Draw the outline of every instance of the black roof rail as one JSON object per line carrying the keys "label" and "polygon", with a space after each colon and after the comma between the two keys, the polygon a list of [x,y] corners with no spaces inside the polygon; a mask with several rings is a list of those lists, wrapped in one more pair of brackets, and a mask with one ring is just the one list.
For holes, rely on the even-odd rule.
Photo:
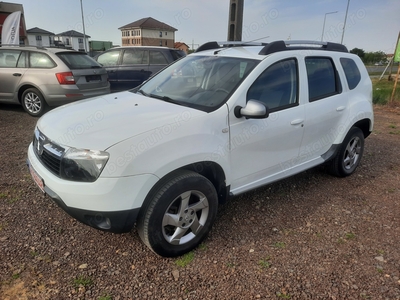
{"label": "black roof rail", "polygon": [[240,41],[225,41],[219,42],[215,41],[211,41],[204,44],[197,48],[195,52],[199,52],[209,50],[224,48],[238,47],[245,46],[263,46],[268,45],[265,43],[260,43],[254,42],[248,41],[250,42]]}
{"label": "black roof rail", "polygon": [[272,42],[266,45],[259,53],[261,55],[266,55],[277,52],[289,50],[323,50],[341,52],[348,52],[347,47],[339,43],[323,42],[316,41],[296,40],[282,41],[278,41]]}

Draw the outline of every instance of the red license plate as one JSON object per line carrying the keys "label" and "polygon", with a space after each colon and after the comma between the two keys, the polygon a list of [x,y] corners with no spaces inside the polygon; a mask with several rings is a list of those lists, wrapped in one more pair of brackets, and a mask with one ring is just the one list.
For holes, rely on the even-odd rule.
{"label": "red license plate", "polygon": [[37,173],[29,163],[29,170],[32,177],[35,182],[43,193],[45,192],[44,189],[44,182],[43,180]]}

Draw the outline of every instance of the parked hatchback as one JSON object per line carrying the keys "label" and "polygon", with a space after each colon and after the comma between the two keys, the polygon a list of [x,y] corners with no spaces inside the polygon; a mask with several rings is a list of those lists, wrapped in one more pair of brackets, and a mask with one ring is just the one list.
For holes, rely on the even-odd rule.
{"label": "parked hatchback", "polygon": [[113,48],[98,55],[94,58],[107,70],[112,91],[118,91],[131,89],[141,84],[151,76],[169,64],[186,55],[182,50],[162,47],[127,46],[129,47],[121,47]]}
{"label": "parked hatchback", "polygon": [[46,110],[48,106],[58,106],[78,100],[101,95],[106,94],[110,92],[110,87],[106,70],[99,64],[85,53],[57,48],[27,47],[6,47],[2,46],[0,50],[0,103],[18,103],[22,105],[26,112],[33,116],[41,116]]}

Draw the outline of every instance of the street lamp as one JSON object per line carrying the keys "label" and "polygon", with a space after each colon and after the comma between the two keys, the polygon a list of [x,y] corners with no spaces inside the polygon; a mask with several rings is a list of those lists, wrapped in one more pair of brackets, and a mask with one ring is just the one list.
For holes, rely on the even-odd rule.
{"label": "street lamp", "polygon": [[324,33],[325,27],[326,17],[329,13],[330,14],[338,13],[338,11],[333,11],[335,12],[331,12],[325,13],[324,21],[323,26],[321,38],[321,43],[323,40]]}

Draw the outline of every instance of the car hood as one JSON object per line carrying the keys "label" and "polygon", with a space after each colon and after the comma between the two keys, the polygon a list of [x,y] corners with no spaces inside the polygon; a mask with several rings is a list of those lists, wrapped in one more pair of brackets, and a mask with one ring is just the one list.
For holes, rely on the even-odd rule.
{"label": "car hood", "polygon": [[192,119],[207,113],[201,111],[156,99],[147,97],[127,91],[123,92],[105,95],[101,97],[78,101],[55,109],[47,113],[39,119],[37,126],[39,130],[51,140],[62,145],[72,147],[96,150],[104,150],[122,141],[151,130],[167,128],[177,128],[183,120],[189,123]]}

